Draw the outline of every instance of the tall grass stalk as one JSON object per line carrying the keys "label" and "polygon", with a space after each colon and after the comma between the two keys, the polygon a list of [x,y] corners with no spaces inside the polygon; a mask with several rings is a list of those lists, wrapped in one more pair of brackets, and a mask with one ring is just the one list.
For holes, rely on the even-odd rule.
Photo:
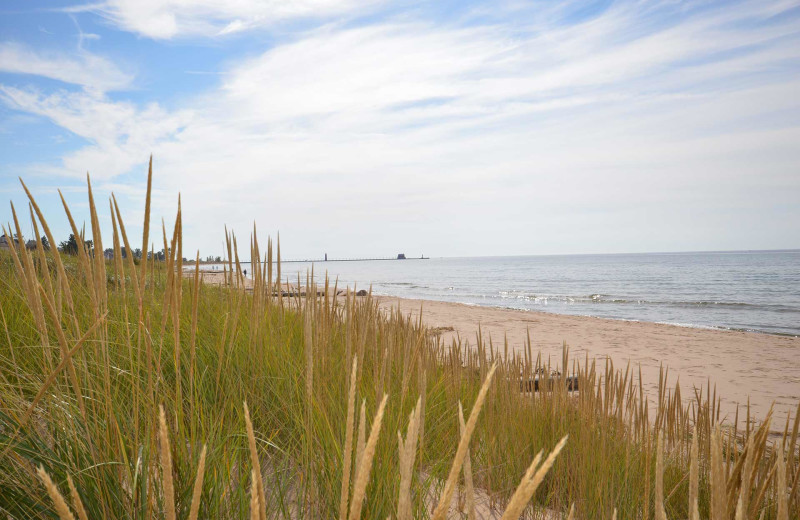
{"label": "tall grass stalk", "polygon": [[61,520],[75,520],[66,502],[57,487],[41,465],[37,471],[37,472],[42,481],[47,492],[54,504],[56,512]]}

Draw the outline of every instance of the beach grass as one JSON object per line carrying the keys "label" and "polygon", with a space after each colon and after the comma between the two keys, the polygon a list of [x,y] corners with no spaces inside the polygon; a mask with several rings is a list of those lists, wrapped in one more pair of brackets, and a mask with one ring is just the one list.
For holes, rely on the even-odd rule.
{"label": "beach grass", "polygon": [[[108,241],[117,254],[110,262],[81,248],[75,256],[39,249],[12,248],[0,254],[0,511],[9,518],[409,518],[500,517],[659,519],[790,519],[800,515],[798,414],[780,419],[769,414],[762,423],[722,423],[714,388],[667,387],[665,373],[656,396],[645,395],[636,367],[615,367],[610,362],[571,358],[566,346],[561,360],[542,359],[528,344],[520,350],[475,340],[447,344],[400,312],[382,312],[371,298],[340,293],[330,279],[316,288],[309,274],[305,291],[281,298],[280,248],[269,239],[263,252],[254,228],[250,241],[252,280],[245,283],[236,236],[225,229],[226,257],[223,286],[204,285],[198,264],[184,277],[180,201],[174,225],[160,234],[167,260],[122,258],[121,248],[132,251],[116,199],[110,199],[112,237],[101,237],[97,207],[89,184],[90,226],[96,252]],[[57,244],[31,193],[26,189],[34,232]],[[142,250],[155,250],[148,235],[152,167],[148,182]],[[4,231],[22,234],[17,210]],[[76,236],[81,236],[65,201],[65,213]],[[537,378],[540,392],[528,392],[527,383]],[[572,377],[577,390],[568,388],[566,377]]]}

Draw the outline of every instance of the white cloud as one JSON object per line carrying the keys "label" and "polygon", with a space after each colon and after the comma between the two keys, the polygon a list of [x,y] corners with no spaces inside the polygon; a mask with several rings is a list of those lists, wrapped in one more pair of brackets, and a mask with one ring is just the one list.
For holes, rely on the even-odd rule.
{"label": "white cloud", "polygon": [[[763,26],[744,23],[775,7],[761,2],[701,13],[657,30],[632,6],[619,7],[582,24],[551,27],[539,20],[524,33],[500,24],[462,29],[420,22],[388,22],[360,28],[324,28],[231,66],[218,88],[187,101],[184,109],[172,113],[156,105],[141,107],[86,93],[49,95],[5,87],[1,92],[8,104],[46,117],[89,141],[89,145],[64,157],[63,171],[78,174],[86,170],[109,181],[136,168],[153,152],[156,158],[157,184],[166,193],[182,192],[189,246],[215,251],[223,221],[245,231],[256,218],[264,229],[280,228],[287,250],[301,256],[338,243],[350,254],[392,252],[398,242],[442,254],[475,254],[478,238],[491,253],[546,252],[595,251],[786,246],[758,242],[765,233],[738,244],[737,221],[718,218],[722,214],[773,229],[769,236],[793,236],[798,224],[775,220],[774,208],[787,207],[800,196],[798,175],[800,125],[790,115],[800,112],[800,76],[785,65],[799,59],[798,21],[788,18]],[[159,208],[166,213],[173,202],[169,196]],[[628,246],[610,237],[629,236]]]}
{"label": "white cloud", "polygon": [[126,102],[113,102],[94,93],[61,91],[47,96],[31,89],[23,89],[0,85],[0,99],[13,108],[46,117],[59,126],[89,141],[90,145],[64,156],[62,166],[57,171],[64,175],[81,178],[89,167],[96,178],[109,179],[123,174],[142,161],[141,151],[150,147],[155,143],[175,138],[191,119],[191,113],[187,111],[168,113],[155,104],[140,108]]}
{"label": "white cloud", "polygon": [[319,19],[356,10],[362,11],[379,0],[358,1],[354,0],[242,0],[228,1],[206,0],[109,0],[102,3],[69,8],[70,11],[83,10],[99,12],[123,29],[152,39],[167,39],[184,36],[217,36],[265,26],[288,20],[308,18]]}
{"label": "white cloud", "polygon": [[25,45],[13,42],[0,42],[0,71],[17,74],[35,75],[49,78],[101,92],[124,89],[130,86],[134,76],[124,72],[110,60],[83,50],[73,53],[35,51]]}

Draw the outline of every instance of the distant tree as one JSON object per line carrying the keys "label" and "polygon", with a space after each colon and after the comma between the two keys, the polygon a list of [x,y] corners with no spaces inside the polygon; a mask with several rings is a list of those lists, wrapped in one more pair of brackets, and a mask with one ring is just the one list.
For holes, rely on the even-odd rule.
{"label": "distant tree", "polygon": [[49,251],[50,249],[50,245],[47,237],[46,236],[41,238],[41,242],[42,246],[45,251]]}
{"label": "distant tree", "polygon": [[78,246],[74,234],[70,234],[68,239],[59,243],[58,249],[63,253],[73,255],[77,255],[78,251]]}
{"label": "distant tree", "polygon": [[[78,255],[78,243],[74,235],[75,234],[70,234],[68,239],[59,243],[58,249],[63,253],[73,255]],[[84,240],[84,247],[87,254],[92,255],[93,253],[93,240]]]}
{"label": "distant tree", "polygon": [[136,248],[133,252],[133,257],[136,259],[141,259],[142,257],[142,251],[140,248]]}

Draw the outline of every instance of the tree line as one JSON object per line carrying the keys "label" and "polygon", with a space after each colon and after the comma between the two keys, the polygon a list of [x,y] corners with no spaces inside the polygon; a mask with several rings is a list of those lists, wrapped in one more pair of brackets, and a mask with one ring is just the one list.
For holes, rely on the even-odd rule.
{"label": "tree line", "polygon": [[[77,255],[79,244],[78,240],[72,232],[67,239],[62,241],[58,245],[58,249],[62,254]],[[160,251],[154,252],[153,251],[147,252],[147,259],[150,260],[154,258],[159,261],[165,261],[168,250],[161,249]],[[90,257],[95,254],[93,239],[83,240],[84,249]],[[130,253],[135,260],[141,260],[143,256],[141,248],[136,248]],[[15,233],[11,239],[4,235],[2,236],[9,241],[13,240],[14,244],[18,247],[22,242],[21,238]],[[207,256],[204,261],[210,263],[216,262],[219,263],[223,260],[220,256]],[[107,248],[102,251],[105,257],[110,259],[114,257],[114,248]],[[41,243],[44,250],[49,251],[51,246],[46,236],[41,238]],[[35,240],[29,240],[24,246],[30,249],[35,249],[37,245]],[[126,247],[122,246],[120,250],[122,258],[127,258],[128,254]],[[192,262],[194,261],[183,258],[183,262]]]}

